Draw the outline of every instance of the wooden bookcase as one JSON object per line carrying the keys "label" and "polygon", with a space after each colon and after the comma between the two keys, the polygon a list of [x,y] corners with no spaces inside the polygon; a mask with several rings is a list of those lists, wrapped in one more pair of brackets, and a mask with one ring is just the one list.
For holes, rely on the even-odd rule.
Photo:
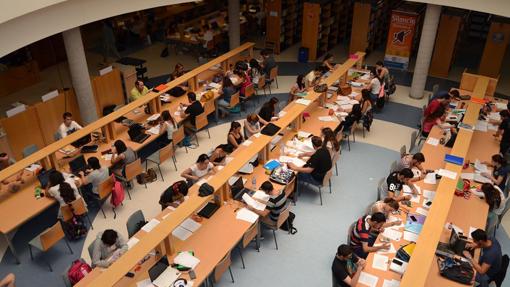
{"label": "wooden bookcase", "polygon": [[266,47],[272,46],[277,54],[299,41],[301,37],[301,30],[302,24],[301,24],[303,9],[303,0],[268,0],[266,3]]}
{"label": "wooden bookcase", "polygon": [[350,21],[347,21],[351,14],[353,0],[326,0],[324,1],[308,1],[304,3],[303,12],[302,46],[309,49],[309,60],[315,60],[333,48],[334,46],[348,37],[350,30]]}

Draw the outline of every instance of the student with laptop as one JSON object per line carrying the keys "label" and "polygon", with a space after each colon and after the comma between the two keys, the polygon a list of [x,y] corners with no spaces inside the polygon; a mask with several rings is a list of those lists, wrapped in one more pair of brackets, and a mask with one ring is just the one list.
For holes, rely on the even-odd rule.
{"label": "student with laptop", "polygon": [[206,176],[214,173],[214,165],[210,162],[209,157],[205,154],[201,154],[198,158],[195,164],[185,170],[180,175],[185,178],[188,182],[188,186],[191,186],[202,178],[206,177]]}
{"label": "student with laptop", "polygon": [[86,172],[88,173],[86,176],[84,171],[80,171],[79,174],[81,180],[82,186],[82,192],[84,196],[93,195],[97,198],[99,195],[98,186],[109,177],[108,168],[104,167],[101,167],[99,159],[93,156],[87,159],[87,163],[89,168]]}
{"label": "student with laptop", "polygon": [[352,249],[349,245],[343,244],[337,248],[337,252],[332,265],[332,270],[333,276],[339,286],[343,287],[356,286],[360,275],[366,264],[365,260],[360,258],[355,254],[353,253]]}
{"label": "student with laptop", "polygon": [[499,242],[494,238],[489,238],[486,232],[480,229],[477,229],[470,234],[473,240],[473,243],[467,243],[466,247],[469,249],[474,249],[481,248],[481,255],[478,262],[474,261],[473,257],[469,251],[464,251],[463,255],[469,260],[476,272],[475,280],[479,285],[481,287],[488,287],[490,283],[495,279],[495,277],[500,271],[502,263],[502,251]]}
{"label": "student with laptop", "polygon": [[136,100],[146,95],[149,91],[147,87],[145,86],[143,81],[141,80],[136,80],[133,88],[130,93],[130,100],[131,102]]}
{"label": "student with laptop", "polygon": [[238,148],[240,144],[244,141],[244,138],[241,132],[241,125],[238,121],[233,121],[230,128],[227,139],[227,144],[231,145],[234,149]]}
{"label": "student with laptop", "polygon": [[121,140],[116,140],[112,146],[112,154],[110,171],[118,175],[123,176],[123,172],[125,165],[134,162],[137,158],[135,151],[129,147],[127,147],[125,143]]}
{"label": "student with laptop", "polygon": [[165,146],[171,143],[173,138],[173,134],[177,129],[177,125],[175,121],[168,110],[164,110],[160,115],[159,132],[160,135],[166,134],[166,136],[160,136],[160,142],[162,146]]}
{"label": "student with laptop", "polygon": [[188,92],[187,96],[190,104],[186,104],[182,103],[180,105],[185,108],[184,112],[188,117],[183,121],[183,125],[185,129],[186,134],[189,135],[193,134],[193,130],[195,127],[195,121],[196,117],[204,112],[204,111],[203,107],[199,101],[197,101],[196,94],[192,92]]}
{"label": "student with laptop", "polygon": [[413,193],[413,194],[417,194],[416,187],[409,182],[414,176],[412,170],[408,168],[401,169],[403,170],[393,172],[387,177],[386,182],[386,186],[383,187],[383,191],[382,198],[388,198],[386,197],[392,198],[398,201],[409,200],[411,199],[411,195],[405,195],[401,194],[404,184],[410,187]]}
{"label": "student with laptop", "polygon": [[63,115],[63,122],[59,127],[58,131],[60,135],[61,138],[64,138],[74,132],[83,128],[78,123],[73,120],[72,115],[70,112],[65,112]]}
{"label": "student with laptop", "polygon": [[94,242],[92,256],[92,267],[98,267],[107,268],[114,262],[123,254],[128,250],[128,247],[125,240],[119,233],[114,230],[110,229],[106,229],[105,231],[98,233],[98,234]]}
{"label": "student with laptop", "polygon": [[376,252],[382,249],[389,249],[389,243],[385,243],[379,246],[373,246],[376,239],[378,233],[382,230],[384,225],[386,221],[386,218],[384,214],[380,212],[376,212],[375,214],[369,215],[364,216],[358,219],[354,226],[350,235],[351,242],[350,245],[356,255],[361,258],[365,259],[370,252]]}

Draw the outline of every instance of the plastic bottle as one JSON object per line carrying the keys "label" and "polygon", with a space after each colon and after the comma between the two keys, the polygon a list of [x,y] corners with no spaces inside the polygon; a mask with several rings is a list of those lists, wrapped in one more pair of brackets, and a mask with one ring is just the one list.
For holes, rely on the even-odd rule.
{"label": "plastic bottle", "polygon": [[252,178],[252,189],[256,189],[257,187],[257,180],[255,176],[253,177]]}

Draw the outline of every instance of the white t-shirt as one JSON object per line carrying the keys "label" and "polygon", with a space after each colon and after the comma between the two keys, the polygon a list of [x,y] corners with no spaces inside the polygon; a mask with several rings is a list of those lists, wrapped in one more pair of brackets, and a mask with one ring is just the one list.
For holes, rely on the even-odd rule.
{"label": "white t-shirt", "polygon": [[377,78],[373,78],[371,81],[371,91],[369,91],[373,94],[378,95],[380,91],[381,87],[381,83],[380,82]]}
{"label": "white t-shirt", "polygon": [[315,77],[315,73],[312,69],[312,71],[308,73],[305,77],[305,84],[308,88],[309,84],[309,83],[313,83],[314,79],[315,81],[316,75]]}
{"label": "white t-shirt", "polygon": [[[48,189],[48,193],[53,197],[59,202],[60,206],[64,206],[68,203],[65,203],[63,198],[60,196],[60,192],[59,191],[60,185],[58,184]],[[71,179],[66,179],[65,182],[69,184],[74,191],[75,198],[77,199],[81,198],[76,186],[74,180],[70,178]]]}
{"label": "white t-shirt", "polygon": [[166,123],[165,121],[165,126],[167,134],[167,136],[168,140],[172,140],[173,133],[176,129],[173,124],[169,121],[167,121]]}
{"label": "white t-shirt", "polygon": [[61,138],[64,138],[71,133],[82,128],[77,122],[73,121],[72,121],[68,128],[63,122],[59,127],[59,132],[61,136]]}
{"label": "white t-shirt", "polygon": [[206,175],[212,170],[214,166],[213,164],[209,162],[208,167],[207,165],[206,169],[202,170],[199,169],[196,163],[191,166],[190,168],[192,172],[192,175],[201,178]]}
{"label": "white t-shirt", "polygon": [[496,215],[501,215],[503,212],[505,208],[507,199],[505,198],[504,194],[498,186],[494,185],[494,187],[498,190],[501,200],[499,207],[497,207],[493,210]]}
{"label": "white t-shirt", "polygon": [[203,47],[206,48],[207,48],[209,42],[213,40],[214,35],[212,31],[213,30],[208,30],[204,33],[203,37],[202,37],[205,42],[204,43]]}

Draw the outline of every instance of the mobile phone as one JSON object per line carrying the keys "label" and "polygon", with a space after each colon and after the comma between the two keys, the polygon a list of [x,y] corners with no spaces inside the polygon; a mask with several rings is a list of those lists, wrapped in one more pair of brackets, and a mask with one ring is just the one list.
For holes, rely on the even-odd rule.
{"label": "mobile phone", "polygon": [[136,275],[132,272],[129,272],[124,275],[127,277],[132,278]]}
{"label": "mobile phone", "polygon": [[392,260],[392,264],[393,263],[400,266],[402,265],[402,262],[399,260],[394,260],[396,259]]}
{"label": "mobile phone", "polygon": [[430,206],[432,203],[433,202],[429,201],[425,203],[426,206]]}
{"label": "mobile phone", "polygon": [[411,220],[415,222],[417,221],[416,217],[412,215],[410,215]]}
{"label": "mobile phone", "polygon": [[192,280],[196,279],[196,275],[194,271],[195,270],[191,270],[190,272],[189,270],[189,275],[191,280]]}

